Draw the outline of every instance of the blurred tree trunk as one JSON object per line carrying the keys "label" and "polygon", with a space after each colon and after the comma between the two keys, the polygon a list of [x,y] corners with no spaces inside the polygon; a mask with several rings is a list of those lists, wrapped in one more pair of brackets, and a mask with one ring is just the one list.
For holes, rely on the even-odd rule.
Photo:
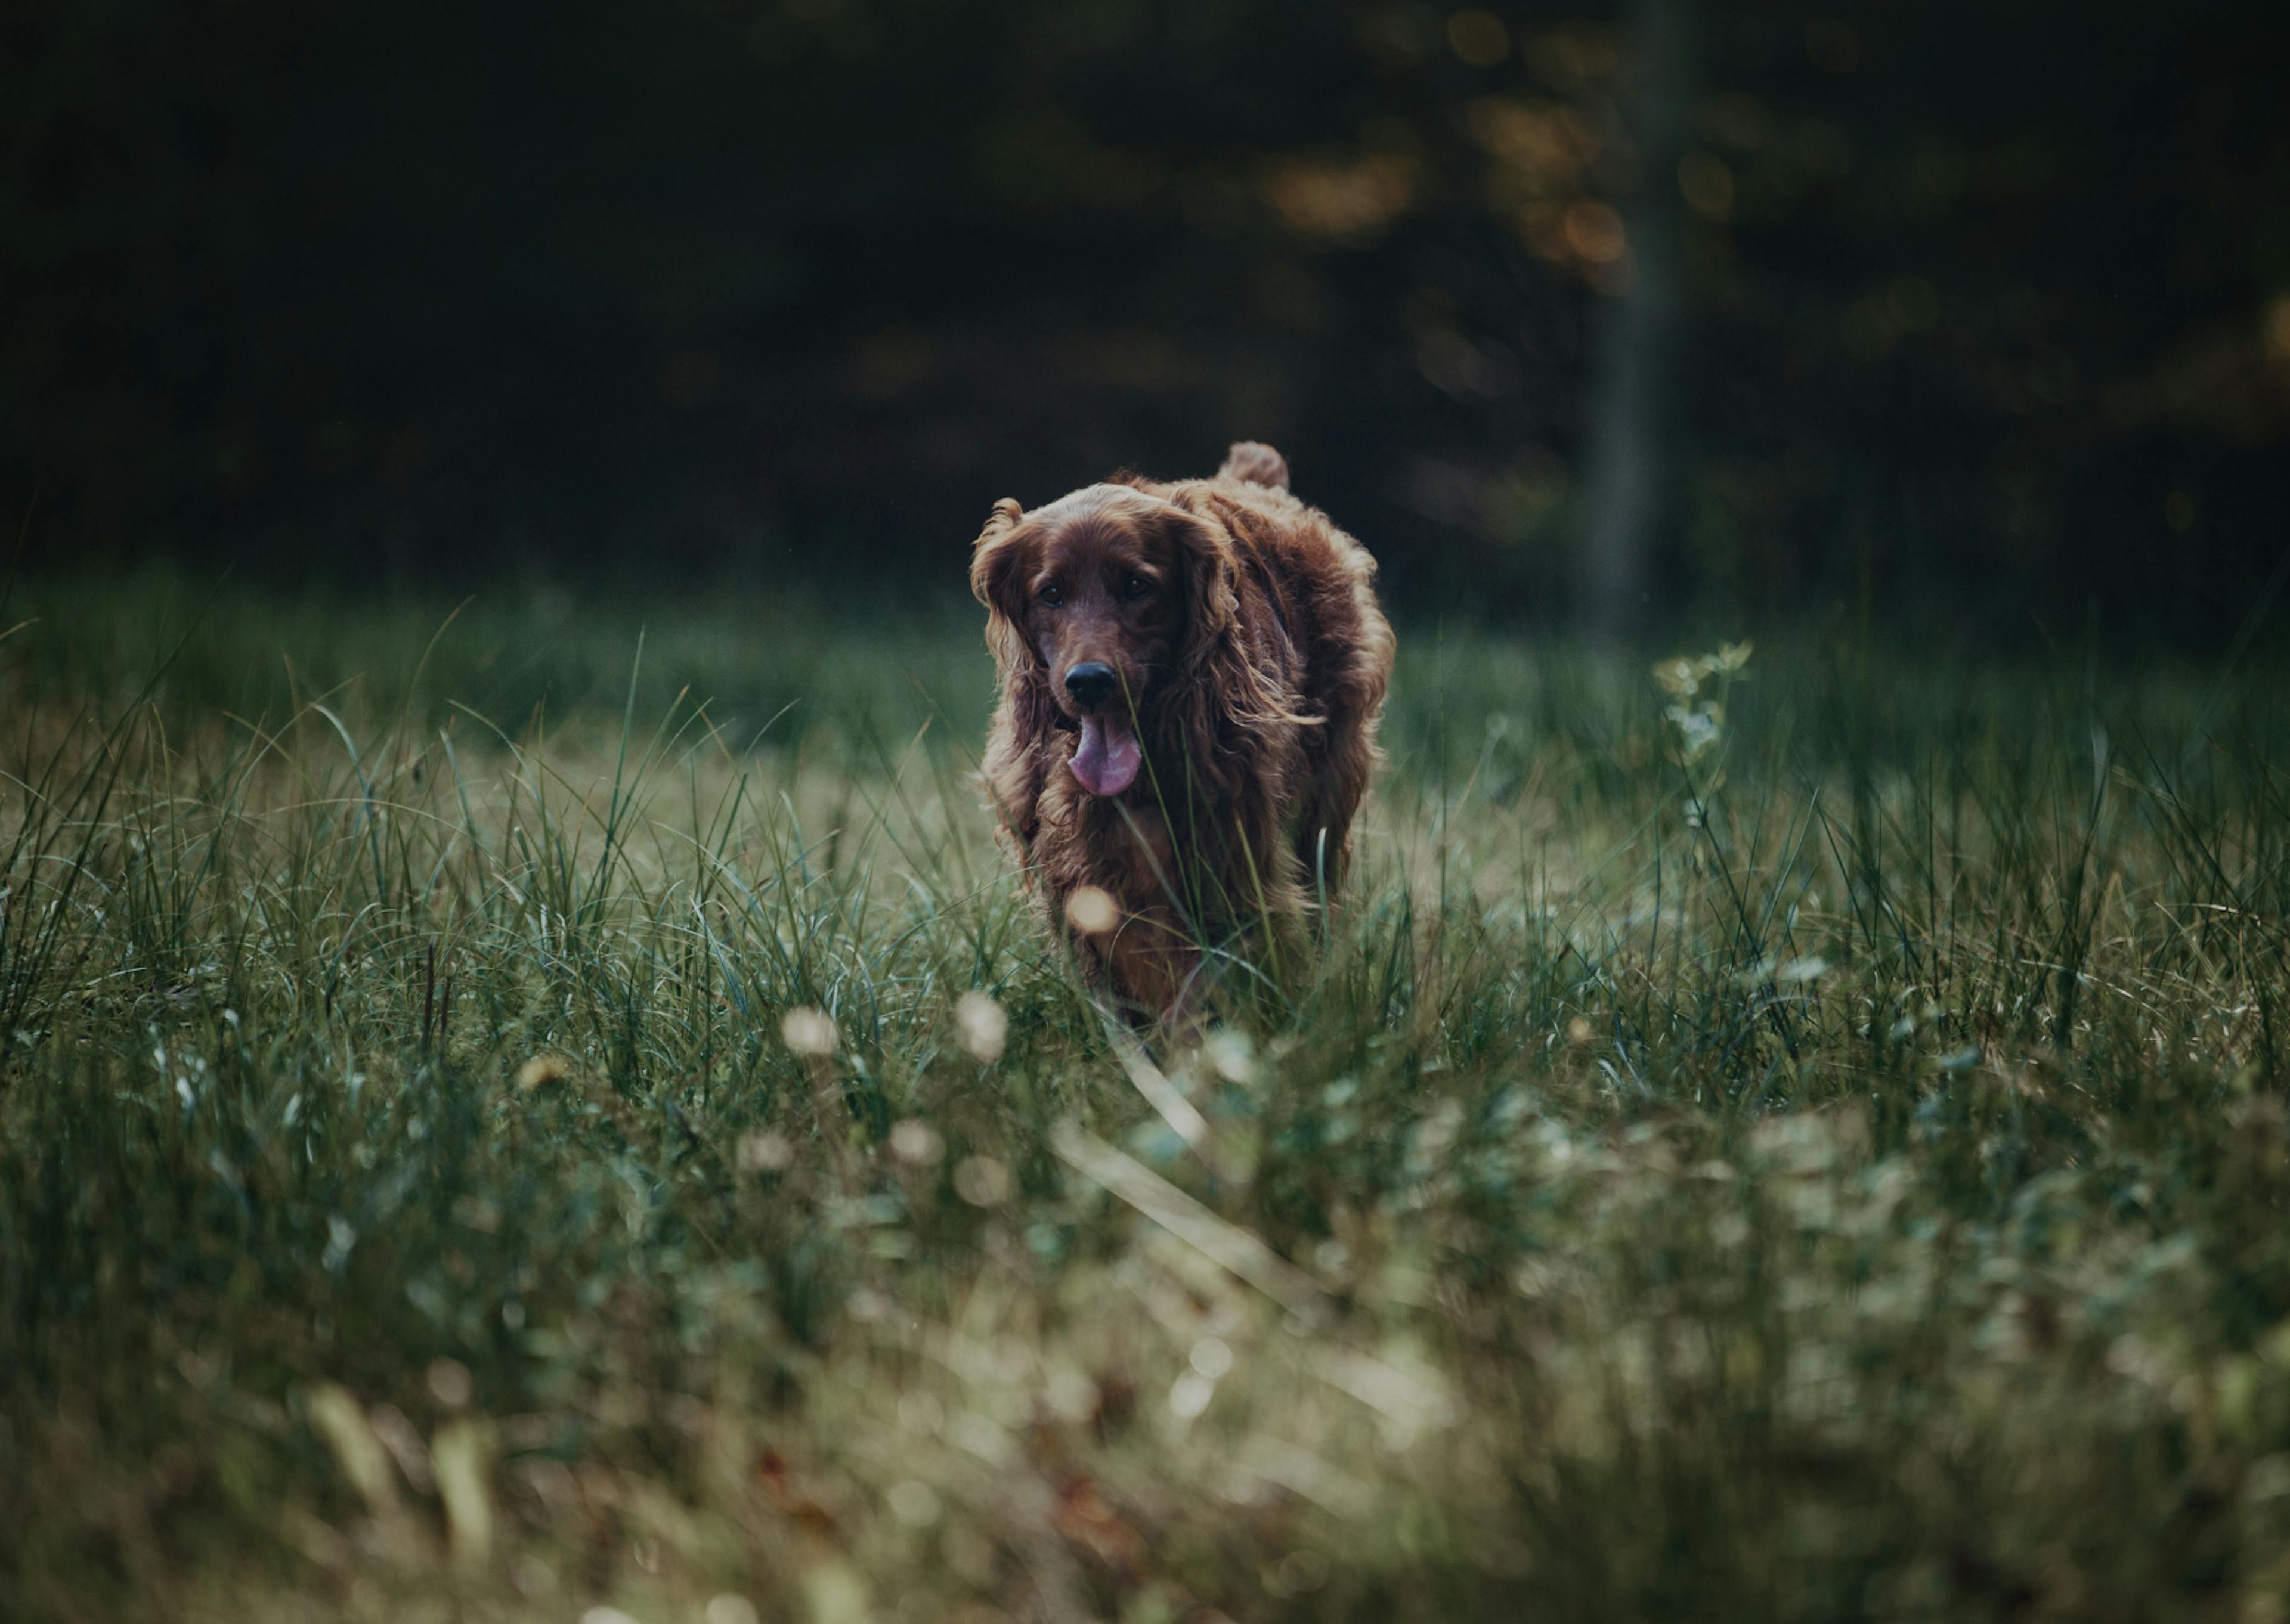
{"label": "blurred tree trunk", "polygon": [[1629,253],[1629,277],[1623,292],[1607,301],[1599,339],[1589,427],[1590,500],[1582,587],[1590,630],[1602,639],[1625,636],[1641,625],[1651,586],[1652,562],[1661,528],[1673,516],[1669,500],[1676,480],[1674,420],[1681,333],[1681,202],[1676,174],[1685,144],[1695,74],[1694,0],[1636,0],[1631,24],[1636,84],[1624,117],[1641,166],[1637,185],[1622,213]]}

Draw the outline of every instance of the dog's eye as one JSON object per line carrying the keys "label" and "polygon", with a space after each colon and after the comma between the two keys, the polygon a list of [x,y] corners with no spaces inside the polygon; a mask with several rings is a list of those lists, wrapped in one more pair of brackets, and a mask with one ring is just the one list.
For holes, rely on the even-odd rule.
{"label": "dog's eye", "polygon": [[1054,582],[1041,587],[1037,594],[1038,600],[1046,606],[1056,607],[1062,605],[1064,596],[1061,588]]}
{"label": "dog's eye", "polygon": [[1152,581],[1139,572],[1132,572],[1125,576],[1120,585],[1120,595],[1125,600],[1133,601],[1141,599],[1149,595],[1152,589]]}

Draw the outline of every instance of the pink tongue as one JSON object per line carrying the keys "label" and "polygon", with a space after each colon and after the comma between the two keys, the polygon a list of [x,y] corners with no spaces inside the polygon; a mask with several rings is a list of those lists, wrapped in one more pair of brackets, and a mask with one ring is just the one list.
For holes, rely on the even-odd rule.
{"label": "pink tongue", "polygon": [[1081,720],[1081,741],[1069,764],[1076,779],[1085,789],[1097,796],[1117,796],[1126,790],[1135,780],[1141,763],[1141,747],[1125,724],[1087,716]]}

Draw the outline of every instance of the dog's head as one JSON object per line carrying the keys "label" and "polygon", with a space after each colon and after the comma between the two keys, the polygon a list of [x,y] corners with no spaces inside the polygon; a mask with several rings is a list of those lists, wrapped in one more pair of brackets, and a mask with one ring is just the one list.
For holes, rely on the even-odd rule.
{"label": "dog's head", "polygon": [[1045,724],[1079,735],[1069,764],[1076,781],[1093,796],[1119,796],[1135,782],[1144,758],[1140,738],[1172,692],[1197,676],[1205,654],[1234,625],[1236,556],[1229,539],[1219,526],[1165,500],[1127,485],[1099,484],[1028,514],[1013,500],[999,502],[975,547],[971,577],[973,592],[989,610],[989,634],[1007,684],[1031,696]]}

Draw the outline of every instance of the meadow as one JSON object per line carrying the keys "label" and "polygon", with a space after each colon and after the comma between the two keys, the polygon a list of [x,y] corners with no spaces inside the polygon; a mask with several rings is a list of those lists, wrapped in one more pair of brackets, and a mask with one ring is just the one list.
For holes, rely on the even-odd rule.
{"label": "meadow", "polygon": [[506,588],[464,604],[297,598],[154,577],[16,587],[0,640],[0,1606],[10,1620],[581,1620],[605,1624],[1064,1620],[2290,1619],[2289,757],[2278,668],[2246,654],[2141,666],[2042,641],[1980,657],[1890,644],[1852,622],[1631,655],[1483,630],[1408,623],[1357,876],[1309,967],[1196,1041],[1141,1048],[1093,1007],[1027,904],[971,780],[991,674],[967,603],[861,612],[826,599],[597,602]]}

